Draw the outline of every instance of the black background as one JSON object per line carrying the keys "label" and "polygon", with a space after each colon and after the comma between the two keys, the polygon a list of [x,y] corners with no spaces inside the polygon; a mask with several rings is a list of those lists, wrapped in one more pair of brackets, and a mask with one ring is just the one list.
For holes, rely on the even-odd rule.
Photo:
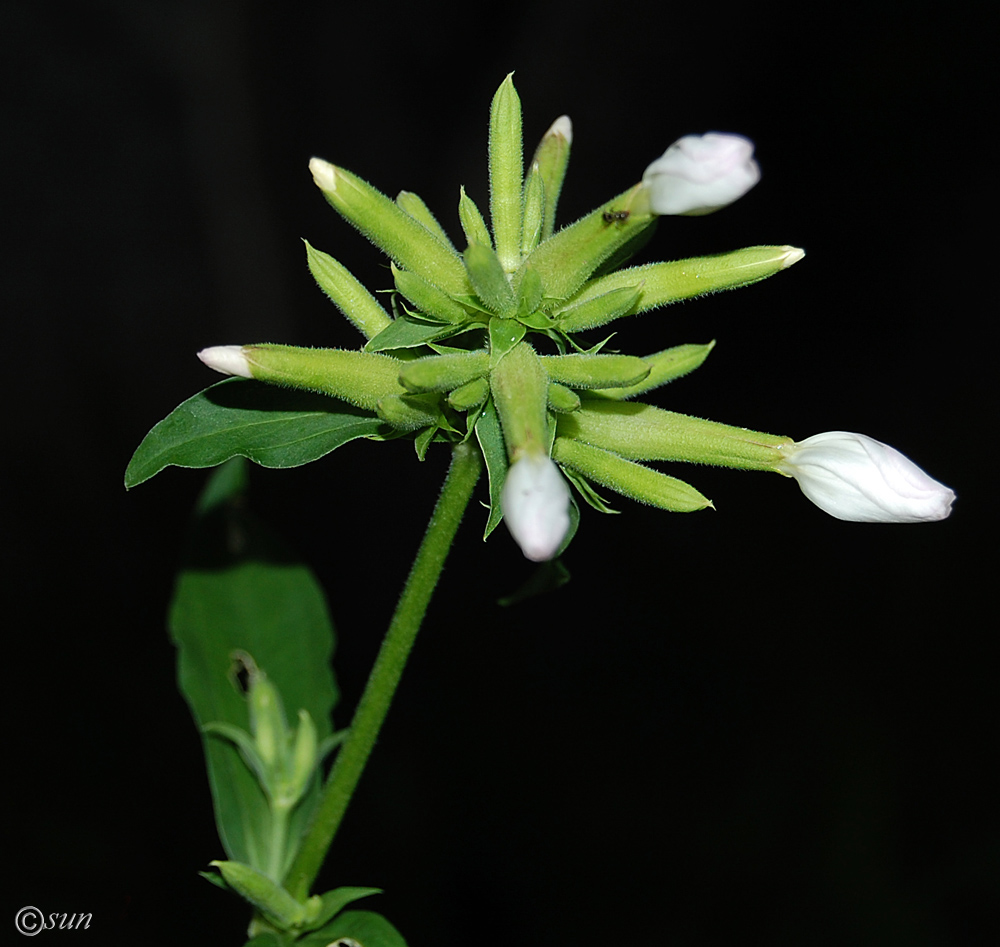
{"label": "black background", "polygon": [[[678,471],[714,500],[719,512],[671,516],[622,501],[616,518],[588,510],[567,560],[574,580],[557,594],[508,610],[494,603],[531,572],[503,529],[482,545],[483,512],[470,510],[380,743],[322,877],[328,883],[384,886],[376,904],[415,945],[656,944],[996,944],[997,849],[994,430],[990,345],[995,217],[987,106],[995,99],[982,25],[960,4],[720,5],[547,2],[504,5],[118,1],[75,6],[9,1],[3,4],[6,402],[4,484],[8,598],[5,659],[10,906],[94,913],[90,937],[106,942],[239,944],[245,910],[194,874],[219,855],[197,737],[177,690],[164,616],[188,514],[205,474],[171,469],[128,495],[120,485],[128,457],[151,425],[214,378],[193,356],[204,345],[261,341],[354,347],[360,340],[311,283],[299,237],[336,256],[372,289],[390,285],[383,258],[326,207],[305,166],[314,153],[355,171],[388,193],[416,190],[456,238],[458,184],[486,207],[486,126],[490,96],[511,68],[522,99],[527,150],[561,112],[572,115],[576,137],[560,214],[564,223],[632,184],[672,140],[690,131],[735,130],[755,139],[764,179],[744,200],[714,217],[664,220],[645,258],[673,258],[768,243],[805,246],[806,260],[764,284],[649,314],[618,326],[621,349],[639,354],[682,342],[719,341],[705,367],[654,396],[664,407],[801,438],[828,429],[859,430],[897,446],[960,495],[945,523],[900,528],[840,523],[822,514],[782,478],[703,468]],[[254,504],[316,567],[337,623],[342,725],[356,699],[448,463],[441,449],[419,465],[407,445],[358,442],[302,470],[253,472]]]}

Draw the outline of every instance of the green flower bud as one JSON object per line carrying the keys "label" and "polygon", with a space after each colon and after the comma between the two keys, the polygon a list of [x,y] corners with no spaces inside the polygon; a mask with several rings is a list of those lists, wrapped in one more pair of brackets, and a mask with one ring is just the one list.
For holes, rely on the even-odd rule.
{"label": "green flower bud", "polygon": [[397,290],[414,304],[420,312],[433,319],[459,325],[470,321],[470,314],[465,308],[437,286],[430,283],[414,272],[407,270],[401,270],[392,265],[392,272]]}
{"label": "green flower bud", "polygon": [[624,286],[595,296],[587,295],[563,309],[556,311],[555,316],[564,331],[577,331],[579,327],[589,327],[603,325],[620,317],[633,314],[636,306],[642,295],[642,283],[632,286]]}
{"label": "green flower bud", "polygon": [[426,357],[404,364],[400,372],[400,382],[410,392],[447,391],[453,389],[487,373],[489,369],[489,353],[483,350],[464,353],[452,353],[444,355]]}
{"label": "green flower bud", "polygon": [[403,190],[396,196],[396,204],[409,215],[419,222],[434,236],[446,246],[454,250],[450,239],[433,214],[422,199],[414,192]]}
{"label": "green flower bud", "polygon": [[590,394],[616,400],[623,400],[659,387],[694,370],[702,364],[716,343],[713,341],[703,345],[693,344],[679,345],[646,357],[642,360],[650,367],[649,375],[643,380],[635,384],[623,387],[591,390]]}
{"label": "green flower bud", "polygon": [[251,731],[261,760],[271,771],[282,764],[289,736],[289,732],[281,699],[277,689],[262,671],[254,669],[250,677],[248,696],[248,703]]}
{"label": "green flower bud", "polygon": [[322,907],[321,899],[314,895],[305,903],[299,902],[284,888],[262,872],[240,862],[214,860],[209,864],[219,869],[226,883],[277,927],[282,930],[298,928],[316,916]]}
{"label": "green flower bud", "polygon": [[511,285],[506,276],[496,253],[486,245],[473,243],[465,250],[464,257],[470,281],[482,303],[495,313],[505,316],[511,316],[515,307],[515,298]]}
{"label": "green flower bud", "polygon": [[509,459],[513,464],[523,453],[548,455],[548,438],[546,413],[549,379],[537,354],[527,342],[521,341],[504,356],[492,371],[490,377],[491,390],[500,420]]}
{"label": "green flower bud", "polygon": [[[717,255],[668,262],[656,263],[624,269],[593,280],[576,293],[556,315],[562,314],[561,327],[569,333],[599,326],[621,316],[639,313],[680,300],[714,292],[750,285],[789,267],[804,257],[804,251],[790,246],[759,246]],[[637,287],[641,290],[634,308],[614,313],[609,309],[607,313],[587,304],[615,290]]]}
{"label": "green flower bud", "polygon": [[563,437],[557,437],[553,449],[553,458],[559,463],[583,474],[591,480],[632,499],[674,512],[692,512],[714,505],[692,486],[682,481],[628,460],[610,452]]}
{"label": "green flower bud", "polygon": [[489,382],[484,376],[473,380],[455,389],[449,394],[447,399],[450,406],[458,411],[467,411],[484,403],[489,395]]}
{"label": "green flower bud", "polygon": [[542,365],[551,380],[576,388],[597,388],[620,387],[640,382],[650,374],[650,367],[642,358],[626,355],[578,353],[567,355],[541,357]]}
{"label": "green flower bud", "polygon": [[424,225],[399,207],[388,197],[360,178],[319,158],[312,158],[309,166],[315,182],[331,205],[393,260],[451,294],[469,293],[469,288],[461,261],[455,252],[431,233]]}
{"label": "green flower bud", "polygon": [[521,261],[522,191],[523,164],[521,104],[513,84],[511,72],[505,79],[497,91],[491,104],[489,139],[490,207],[497,256],[505,273],[514,273]]}
{"label": "green flower bud", "polygon": [[544,185],[538,165],[533,164],[525,181],[524,190],[522,235],[521,240],[521,256],[526,257],[538,244],[541,237],[545,207]]}
{"label": "green flower bud", "polygon": [[466,193],[464,187],[460,187],[459,219],[469,245],[478,244],[492,248],[492,239],[483,217],[476,204]]}
{"label": "green flower bud", "polygon": [[542,181],[545,206],[542,230],[542,239],[547,239],[553,232],[556,208],[567,167],[572,139],[572,125],[568,115],[563,115],[556,119],[541,140],[532,160],[532,168],[537,167]]}
{"label": "green flower bud", "polygon": [[414,430],[437,424],[441,417],[439,396],[435,394],[407,394],[402,396],[394,395],[381,398],[376,407],[376,412],[381,419],[401,430]]}
{"label": "green flower bud", "polygon": [[554,411],[562,413],[575,411],[581,406],[580,396],[570,388],[556,382],[551,382],[548,389],[548,401],[550,408]]}
{"label": "green flower bud", "polygon": [[687,416],[640,403],[594,400],[585,401],[578,411],[559,417],[557,433],[635,460],[675,460],[753,470],[776,470],[784,456],[779,448],[792,443],[792,439]]}
{"label": "green flower bud", "polygon": [[371,294],[351,273],[332,257],[312,247],[308,242],[304,240],[307,251],[307,262],[310,271],[319,286],[355,327],[370,339],[390,325],[392,320]]}

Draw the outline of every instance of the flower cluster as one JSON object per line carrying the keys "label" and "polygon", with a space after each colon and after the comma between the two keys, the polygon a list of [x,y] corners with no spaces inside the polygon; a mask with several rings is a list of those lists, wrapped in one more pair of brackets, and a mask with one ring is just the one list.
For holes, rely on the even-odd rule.
{"label": "flower cluster", "polygon": [[315,157],[309,165],[315,182],[334,209],[386,253],[392,261],[394,293],[391,315],[336,259],[306,244],[309,268],[322,289],[367,340],[361,350],[307,349],[277,345],[216,346],[199,353],[204,363],[223,373],[317,391],[349,403],[399,436],[412,436],[420,458],[431,443],[477,439],[489,473],[491,505],[487,536],[502,518],[529,560],[546,560],[558,554],[572,533],[578,512],[567,479],[586,503],[607,510],[596,490],[600,486],[669,511],[692,511],[712,505],[696,488],[647,465],[646,461],[685,461],[778,472],[796,478],[809,498],[835,517],[860,520],[911,521],[946,517],[953,494],[890,448],[859,435],[827,434],[801,441],[689,417],[632,400],[700,366],[715,343],[679,345],[640,357],[608,352],[580,333],[687,298],[757,282],[800,261],[804,252],[790,246],[758,246],[712,256],[621,268],[661,216],[708,214],[742,197],[761,177],[750,140],[720,133],[682,137],[646,169],[641,181],[566,228],[555,228],[555,213],[572,142],[572,125],[565,115],[554,121],[524,169],[520,102],[509,75],[495,95],[491,110],[489,152],[491,226],[463,188],[457,209],[467,247],[460,251],[418,195],[404,191],[393,200],[354,174]]}

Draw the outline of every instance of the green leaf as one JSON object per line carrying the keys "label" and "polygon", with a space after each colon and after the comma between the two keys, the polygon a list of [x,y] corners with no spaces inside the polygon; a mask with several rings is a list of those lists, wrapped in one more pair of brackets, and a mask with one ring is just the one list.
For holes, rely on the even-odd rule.
{"label": "green leaf", "polygon": [[[182,570],[177,581],[169,616],[170,633],[178,649],[178,681],[198,727],[214,721],[249,730],[248,704],[232,677],[234,651],[246,651],[275,684],[288,711],[307,710],[315,723],[320,742],[332,734],[331,715],[338,693],[330,668],[334,634],[322,592],[313,575],[243,506],[246,462],[234,461],[214,473],[199,509]],[[203,741],[220,839],[230,859],[264,870],[270,843],[270,816],[264,793],[232,743],[204,734]],[[292,814],[289,837],[297,839],[318,795],[318,781]]]}
{"label": "green leaf", "polygon": [[126,489],[138,485],[170,465],[192,468],[215,466],[237,455],[266,467],[281,468],[298,466],[319,459],[351,440],[378,433],[383,423],[371,414],[329,397],[294,389],[287,389],[242,378],[230,378],[214,385],[182,403],[147,434],[130,461],[125,476]]}
{"label": "green leaf", "polygon": [[366,911],[346,911],[339,914],[320,930],[308,934],[295,942],[298,947],[329,947],[333,945],[340,946],[337,942],[341,939],[348,939],[344,947],[352,941],[364,947],[407,947],[405,940],[398,930],[385,918],[378,913]]}
{"label": "green leaf", "polygon": [[305,926],[307,930],[319,928],[326,924],[347,905],[359,899],[373,895],[382,893],[382,889],[369,887],[348,887],[344,886],[324,893],[321,897],[322,905],[316,918]]}
{"label": "green leaf", "polygon": [[402,315],[366,344],[365,351],[375,352],[418,347],[433,341],[455,336],[472,328],[481,328],[478,324],[461,326],[423,321],[408,315]]}
{"label": "green leaf", "polygon": [[484,541],[501,521],[500,495],[506,476],[508,464],[506,447],[496,408],[491,398],[484,406],[475,427],[476,435],[482,451],[489,477],[490,513],[484,535]]}

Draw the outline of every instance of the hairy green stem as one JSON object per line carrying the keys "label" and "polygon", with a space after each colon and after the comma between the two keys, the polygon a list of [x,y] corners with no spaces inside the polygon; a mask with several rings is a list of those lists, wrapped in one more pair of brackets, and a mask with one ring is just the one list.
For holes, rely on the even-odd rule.
{"label": "hairy green stem", "polygon": [[472,444],[466,442],[455,446],[450,469],[403,591],[351,723],[347,738],[338,753],[315,813],[285,881],[285,887],[300,900],[306,897],[337,831],[381,728],[455,535],[481,470],[480,454]]}

